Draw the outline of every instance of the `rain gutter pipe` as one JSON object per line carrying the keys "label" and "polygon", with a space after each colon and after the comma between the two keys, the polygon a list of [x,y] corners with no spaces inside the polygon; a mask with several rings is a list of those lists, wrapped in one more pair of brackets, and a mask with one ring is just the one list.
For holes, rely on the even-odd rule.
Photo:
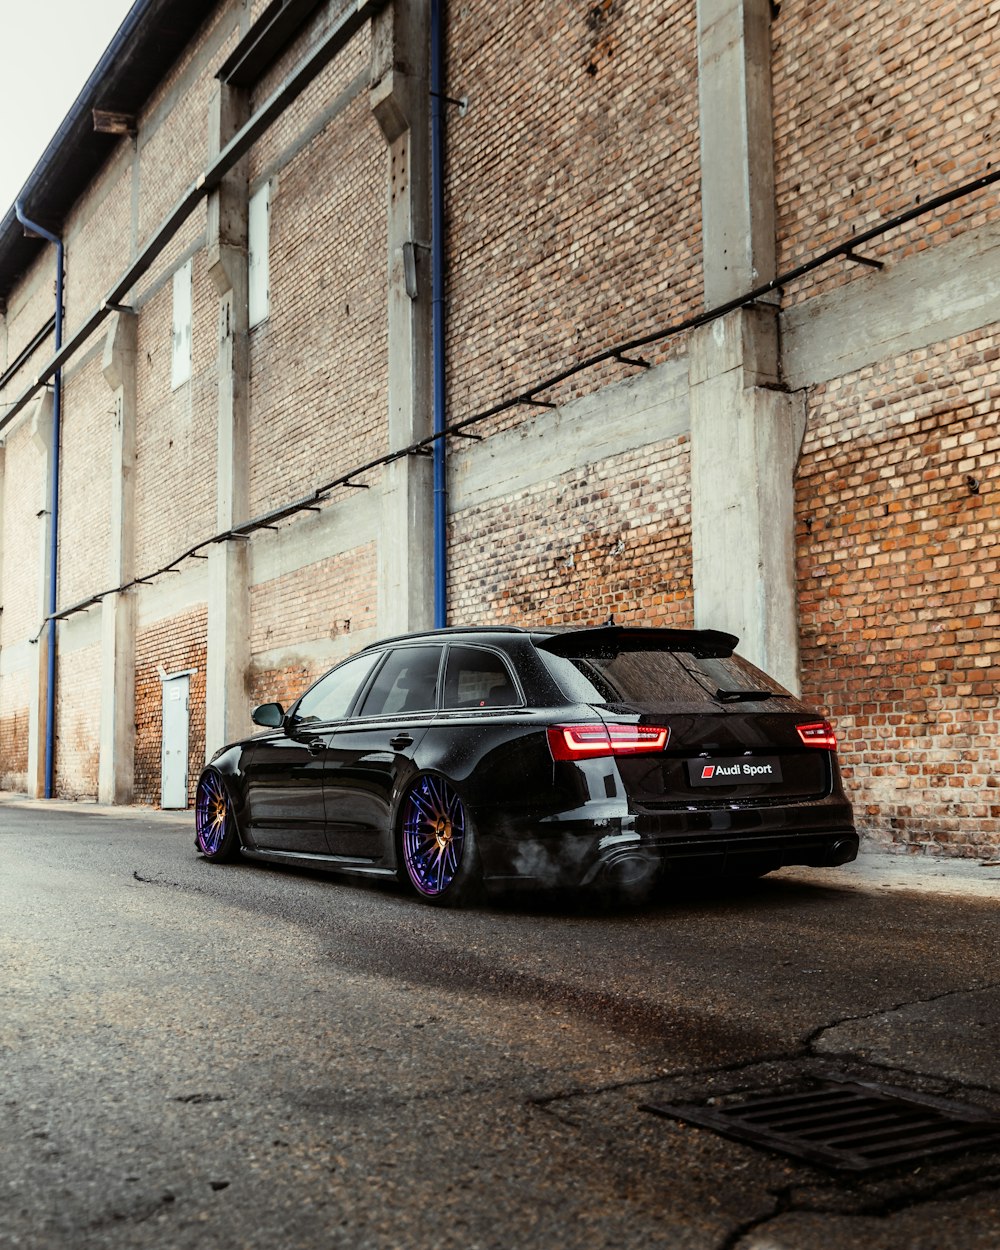
{"label": "rain gutter pipe", "polygon": [[445,0],[431,0],[430,17],[431,169],[431,203],[432,323],[433,430],[436,437],[433,446],[433,544],[434,566],[434,626],[439,629],[447,624],[447,492],[445,420],[446,398],[444,330],[445,326],[444,242],[444,177],[445,111],[443,95],[444,30],[443,9]]}
{"label": "rain gutter pipe", "polygon": [[[51,799],[53,794],[56,655],[57,569],[58,560],[61,396],[61,368],[56,368],[53,377],[53,407],[51,439],[50,536],[47,597],[48,611],[45,754],[44,768],[44,798]],[[56,289],[54,331],[57,356],[62,346],[63,313],[64,245],[60,238],[26,216],[22,202],[19,198],[15,203],[15,215],[24,228],[54,244],[56,248]]]}

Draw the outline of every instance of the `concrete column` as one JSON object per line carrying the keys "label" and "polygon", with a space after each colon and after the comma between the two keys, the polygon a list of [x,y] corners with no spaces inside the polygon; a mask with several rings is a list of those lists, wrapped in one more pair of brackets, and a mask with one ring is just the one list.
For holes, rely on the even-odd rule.
{"label": "concrete column", "polygon": [[[370,103],[388,144],[388,429],[390,449],[406,446],[432,432],[430,220],[429,0],[413,0],[408,4],[394,3],[373,20],[373,84]],[[432,627],[433,621],[433,469],[430,455],[403,459],[386,468],[383,479],[379,539],[378,629],[382,635]]]}
{"label": "concrete column", "polygon": [[[134,591],[128,590],[107,595],[102,601],[101,644],[101,702],[98,789],[100,803],[131,803],[134,791],[135,694],[135,640]],[[113,392],[112,463],[110,510],[110,580],[119,587],[134,578],[135,471],[137,395],[136,372],[137,315],[127,312],[113,315],[106,338],[102,366],[105,379]]]}
{"label": "concrete column", "polygon": [[47,388],[35,403],[31,417],[31,438],[38,452],[44,456],[46,465],[44,487],[36,512],[39,521],[36,560],[39,576],[37,587],[37,606],[40,631],[37,638],[37,665],[30,693],[27,789],[31,798],[42,798],[45,793],[45,749],[48,682],[48,626],[43,624],[48,611],[47,595],[51,562],[51,538],[52,526],[51,503],[54,462],[53,453],[53,391]]}
{"label": "concrete column", "polygon": [[699,82],[703,260],[706,307],[714,307],[768,281],[775,273],[775,225],[770,28],[770,0],[698,0]]}
{"label": "concrete column", "polygon": [[775,388],[776,350],[776,315],[772,308],[736,312],[699,330],[693,337],[690,356],[692,534],[695,622],[700,627],[718,628],[738,635],[741,653],[794,691],[798,690],[797,610],[795,589],[793,476],[804,429],[804,399]]}
{"label": "concrete column", "polygon": [[[719,628],[740,636],[740,651],[793,690],[798,690],[798,647],[794,557],[794,472],[803,433],[803,401],[782,390],[776,306],[763,305],[734,312],[692,334],[690,343],[692,537],[695,622],[698,626]],[[767,282],[775,273],[775,223],[770,65],[770,0],[698,0],[700,118],[705,304],[712,308]]]}
{"label": "concrete column", "polygon": [[[249,518],[248,434],[249,352],[248,309],[248,197],[247,166],[245,158],[225,178],[208,200],[208,269],[218,296],[218,366],[216,520],[219,531],[227,530]],[[246,690],[246,677],[249,665],[249,588],[247,539],[233,539],[210,548],[206,692],[206,758],[226,742],[243,735],[251,728]],[[246,92],[219,83],[213,96],[210,121],[211,155],[216,155],[250,115]]]}

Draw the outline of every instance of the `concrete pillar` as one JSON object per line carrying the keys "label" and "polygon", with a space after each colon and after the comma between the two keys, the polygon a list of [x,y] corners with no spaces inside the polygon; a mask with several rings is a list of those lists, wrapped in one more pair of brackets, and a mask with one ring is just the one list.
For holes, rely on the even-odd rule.
{"label": "concrete pillar", "polygon": [[[218,363],[216,521],[219,532],[227,530],[249,518],[248,429],[249,360],[248,301],[248,197],[247,164],[244,158],[226,177],[208,201],[207,251],[210,275],[218,297]],[[251,727],[245,682],[249,664],[249,587],[247,539],[233,539],[210,548],[206,692],[206,758],[227,741],[244,735]],[[216,155],[246,120],[250,112],[246,92],[219,83],[212,98],[210,122],[211,155]]]}
{"label": "concrete pillar", "polygon": [[735,312],[695,332],[690,355],[692,536],[695,625],[722,629],[740,637],[740,652],[794,691],[798,690],[797,614],[795,589],[793,476],[804,429],[804,400],[775,388],[776,350],[763,350],[776,342],[776,314],[769,308]]}
{"label": "concrete pillar", "polygon": [[[98,801],[105,803],[131,803],[134,792],[135,694],[135,640],[134,591],[130,590],[107,595],[101,602],[101,705],[98,784]],[[110,551],[109,574],[112,584],[120,586],[134,578],[135,471],[137,395],[136,372],[137,316],[132,312],[115,313],[106,336],[102,366],[105,379],[113,393],[112,458],[110,510]]]}
{"label": "concrete pillar", "polygon": [[36,559],[39,576],[37,587],[37,606],[40,631],[36,640],[37,662],[30,693],[27,790],[31,798],[42,798],[45,793],[45,756],[49,631],[48,626],[43,623],[48,612],[48,590],[51,561],[51,541],[52,525],[51,504],[54,463],[53,450],[53,391],[47,388],[36,401],[31,416],[31,432],[33,444],[46,461],[44,492],[38,502],[36,513],[39,521]]}
{"label": "concrete pillar", "polygon": [[[388,429],[390,449],[406,446],[432,432],[432,346],[430,240],[429,0],[414,0],[406,4],[393,3],[373,20],[373,83],[370,103],[388,145]],[[432,627],[433,619],[433,469],[431,456],[408,457],[391,465],[384,471],[379,532],[378,597],[378,629],[384,635]]]}
{"label": "concrete pillar", "polygon": [[715,307],[771,279],[775,271],[775,225],[769,0],[698,0],[699,82],[703,260],[706,307]]}
{"label": "concrete pillar", "polygon": [[[736,311],[692,334],[690,344],[692,538],[695,624],[720,629],[739,635],[741,652],[796,692],[798,688],[798,648],[794,556],[794,472],[803,431],[804,403],[781,388],[777,308],[769,304]],[[770,57],[770,0],[698,0],[699,78],[705,307],[722,304],[768,281],[775,273],[775,224]]]}

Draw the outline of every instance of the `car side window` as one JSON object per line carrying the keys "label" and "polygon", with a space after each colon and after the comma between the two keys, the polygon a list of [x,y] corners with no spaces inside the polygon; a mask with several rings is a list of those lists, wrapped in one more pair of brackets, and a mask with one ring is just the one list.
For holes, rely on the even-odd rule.
{"label": "car side window", "polygon": [[521,703],[519,692],[505,663],[496,653],[469,646],[453,645],[449,649],[446,671],[444,707],[451,709],[515,706]]}
{"label": "car side window", "polygon": [[431,710],[436,706],[437,683],[441,652],[441,646],[402,647],[391,652],[379,671],[360,709],[359,716],[391,715]]}
{"label": "car side window", "polygon": [[341,664],[314,684],[300,699],[294,710],[297,721],[331,721],[341,719],[345,717],[360,687],[368,676],[379,658],[378,654],[364,653]]}

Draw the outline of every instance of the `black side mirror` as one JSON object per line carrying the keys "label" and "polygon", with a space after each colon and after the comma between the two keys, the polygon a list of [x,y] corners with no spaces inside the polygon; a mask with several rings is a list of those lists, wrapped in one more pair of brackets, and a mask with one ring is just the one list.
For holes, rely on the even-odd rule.
{"label": "black side mirror", "polygon": [[254,709],[251,719],[257,725],[269,728],[282,728],[284,721],[284,712],[281,703],[265,703]]}

